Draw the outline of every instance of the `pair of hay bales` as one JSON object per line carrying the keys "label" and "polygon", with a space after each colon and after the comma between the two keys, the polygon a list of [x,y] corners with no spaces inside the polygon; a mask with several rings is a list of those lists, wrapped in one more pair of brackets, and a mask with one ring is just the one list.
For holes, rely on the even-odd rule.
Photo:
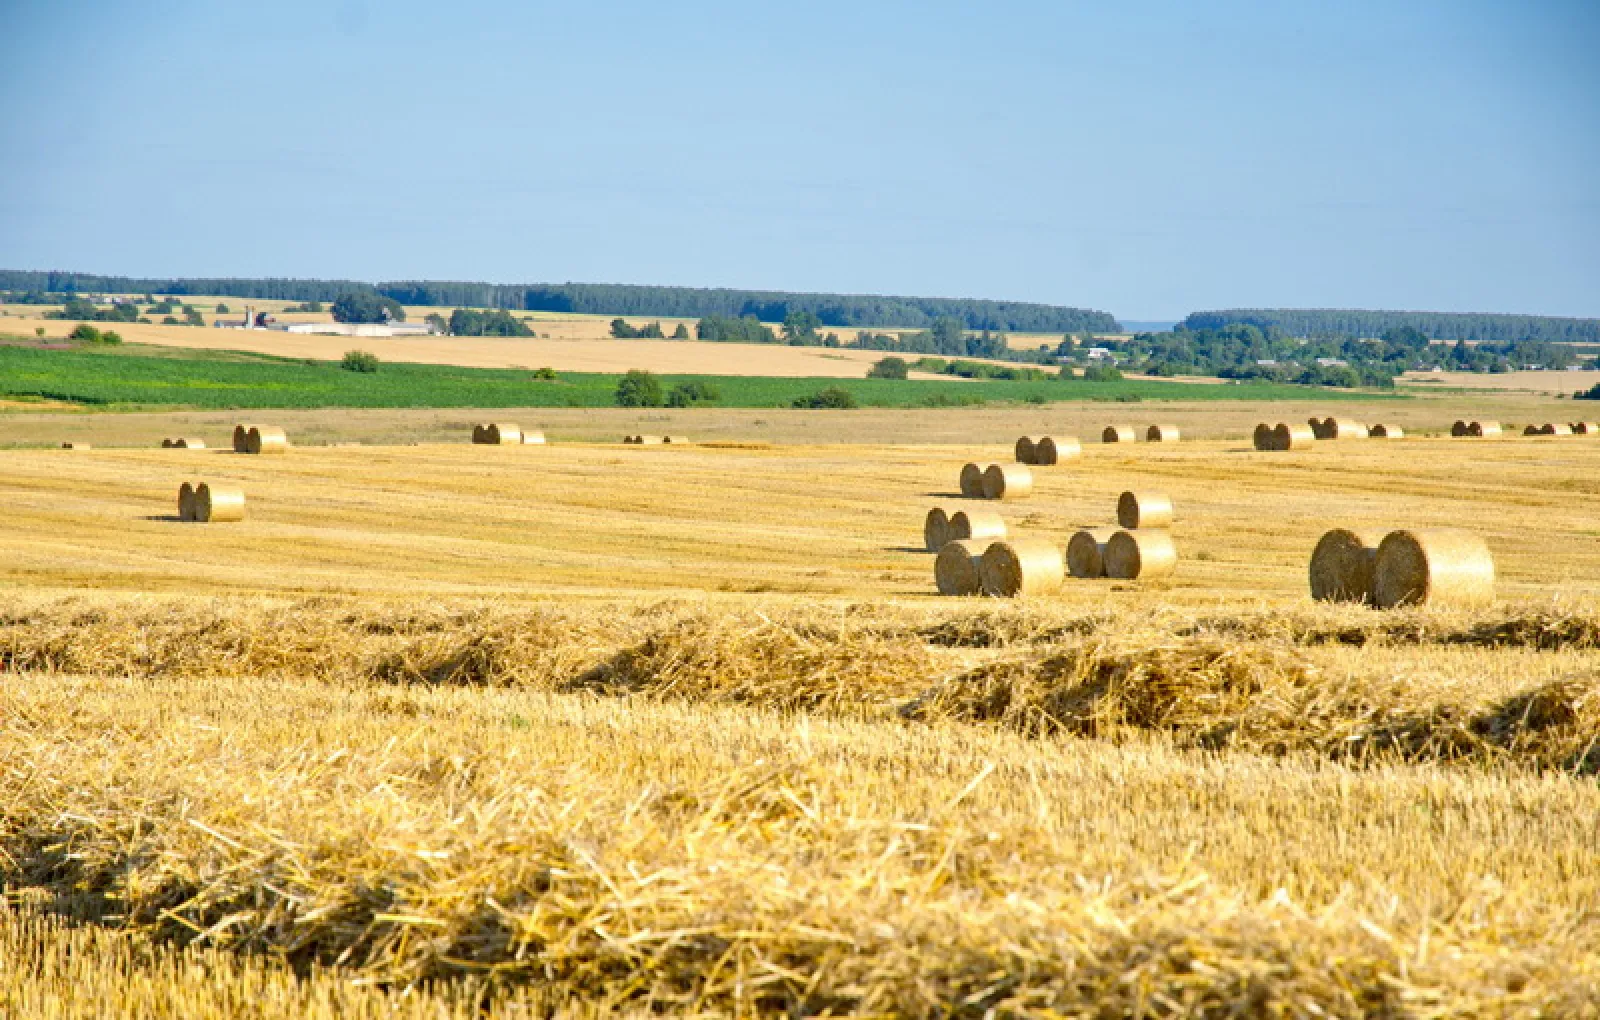
{"label": "pair of hay bales", "polygon": [[1063,460],[1081,458],[1082,450],[1080,441],[1075,437],[1054,437],[1046,436],[1035,439],[1028,437],[1019,438],[1015,445],[1015,458],[1018,463],[1026,465],[1045,466],[1055,465]]}
{"label": "pair of hay bales", "polygon": [[1084,579],[1159,579],[1170,575],[1175,569],[1178,558],[1175,543],[1167,529],[1175,517],[1170,497],[1160,493],[1125,491],[1118,499],[1117,516],[1121,530],[1106,528],[1080,530],[1071,537],[1066,550],[1067,567],[1072,577]]}
{"label": "pair of hay bales", "polygon": [[972,539],[949,541],[941,548],[935,561],[935,579],[940,594],[954,596],[987,595],[993,597],[1010,597],[1048,594],[1059,590],[1064,580],[1065,565],[1061,549],[1051,542],[1040,539],[1021,539],[1009,540]]}
{"label": "pair of hay bales", "polygon": [[1253,435],[1253,447],[1259,451],[1287,451],[1308,449],[1313,446],[1317,438],[1313,429],[1308,426],[1280,423],[1273,425],[1261,423],[1255,427]]}
{"label": "pair of hay bales", "polygon": [[1570,423],[1570,427],[1574,435],[1590,435],[1588,436],[1600,435],[1600,424],[1580,421]]}
{"label": "pair of hay bales", "polygon": [[1329,416],[1325,418],[1311,417],[1307,422],[1316,440],[1341,440],[1369,438],[1369,430],[1363,423],[1350,419],[1341,419]]}
{"label": "pair of hay bales", "polygon": [[1033,491],[1033,476],[1028,467],[1020,464],[991,464],[982,469],[976,463],[967,463],[961,470],[959,481],[961,496],[968,498],[998,500],[1013,500],[1027,497]]}
{"label": "pair of hay bales", "polygon": [[[1120,425],[1109,425],[1102,430],[1101,438],[1103,443],[1129,443],[1137,441],[1139,431],[1134,426]],[[1175,425],[1158,425],[1150,425],[1144,432],[1145,442],[1177,442],[1181,437],[1181,430]]]}
{"label": "pair of hay bales", "polygon": [[1335,529],[1324,534],[1313,551],[1308,575],[1314,600],[1356,602],[1384,609],[1416,605],[1468,606],[1493,601],[1495,570],[1492,554],[1481,537],[1461,529],[1398,530],[1383,534],[1376,530]]}
{"label": "pair of hay bales", "polygon": [[1482,421],[1457,420],[1452,424],[1451,433],[1452,437],[1461,438],[1490,438],[1502,435],[1502,427],[1499,422],[1486,420]]}
{"label": "pair of hay bales", "polygon": [[184,437],[178,438],[164,438],[161,443],[161,449],[188,449],[201,450],[206,449],[207,445],[203,439]]}
{"label": "pair of hay bales", "polygon": [[1539,436],[1569,436],[1575,434],[1575,427],[1568,423],[1546,423],[1542,425],[1528,425],[1524,430],[1524,435]]}
{"label": "pair of hay bales", "polygon": [[232,438],[233,452],[256,455],[286,453],[288,446],[287,436],[283,429],[271,426],[248,424],[238,424],[233,431]]}
{"label": "pair of hay bales", "polygon": [[186,482],[180,487],[178,501],[178,513],[180,521],[204,523],[237,522],[244,520],[246,500],[243,490],[235,487],[216,487],[204,482],[197,485]]}
{"label": "pair of hay bales", "polygon": [[687,444],[688,440],[684,437],[680,436],[675,437],[670,435],[661,436],[636,434],[637,435],[625,435],[622,440],[625,445],[680,445]]}
{"label": "pair of hay bales", "polygon": [[541,431],[523,431],[519,425],[512,423],[488,423],[473,426],[472,444],[483,445],[545,445],[546,439]]}
{"label": "pair of hay bales", "polygon": [[1368,430],[1368,438],[1404,438],[1404,429],[1397,425],[1378,423],[1370,426]]}
{"label": "pair of hay bales", "polygon": [[953,541],[999,540],[1007,537],[1007,526],[999,515],[991,512],[962,510],[951,514],[941,507],[935,507],[927,513],[924,524],[924,543],[927,551],[937,553],[947,544]]}

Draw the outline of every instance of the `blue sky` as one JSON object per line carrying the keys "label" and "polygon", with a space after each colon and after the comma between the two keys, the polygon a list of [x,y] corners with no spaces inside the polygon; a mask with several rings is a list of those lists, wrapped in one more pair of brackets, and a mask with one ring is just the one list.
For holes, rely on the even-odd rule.
{"label": "blue sky", "polygon": [[1600,4],[1583,0],[1260,3],[753,3],[277,2],[1,0],[0,266],[136,274],[619,282],[1007,298],[1094,307],[1131,319],[1177,318],[1194,309],[1239,306],[1323,306],[1600,315]]}

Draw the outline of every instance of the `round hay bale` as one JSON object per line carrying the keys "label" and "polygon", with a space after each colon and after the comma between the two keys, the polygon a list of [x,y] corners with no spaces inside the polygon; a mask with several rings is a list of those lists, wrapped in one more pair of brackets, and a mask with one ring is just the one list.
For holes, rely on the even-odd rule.
{"label": "round hay bale", "polygon": [[1473,421],[1468,423],[1468,436],[1479,438],[1491,438],[1501,436],[1503,429],[1498,421]]}
{"label": "round hay bale", "polygon": [[194,500],[195,520],[210,523],[243,521],[245,517],[245,495],[241,489],[230,487],[214,487],[202,482],[195,491]]}
{"label": "round hay bale", "polygon": [[1064,563],[1061,549],[1051,542],[1039,539],[1020,539],[1013,541],[997,541],[989,545],[982,555],[979,565],[980,580],[985,594],[996,597],[1046,594],[1060,590],[1064,577]]}
{"label": "round hay bale", "polygon": [[1117,507],[1118,524],[1123,528],[1131,530],[1169,527],[1173,519],[1173,507],[1170,497],[1162,493],[1125,491],[1119,497]]}
{"label": "round hay bale", "polygon": [[1331,440],[1343,440],[1368,438],[1368,429],[1363,423],[1349,419],[1339,419],[1330,417],[1324,421],[1323,435],[1319,438]]}
{"label": "round hay bale", "polygon": [[174,440],[168,438],[164,438],[161,442],[161,448],[166,449],[173,448]]}
{"label": "round hay bale", "polygon": [[980,594],[982,590],[980,571],[980,561],[990,544],[990,540],[954,540],[944,544],[938,551],[935,561],[935,578],[939,594],[949,596],[968,596]]}
{"label": "round hay bale", "polygon": [[75,442],[70,441],[61,443],[61,448],[65,450],[84,451],[91,450],[93,445],[82,442]]}
{"label": "round hay bale", "polygon": [[245,452],[253,455],[285,453],[288,447],[286,433],[280,428],[265,426],[252,426],[247,434]]}
{"label": "round hay bale", "polygon": [[1462,420],[1456,420],[1451,427],[1451,437],[1465,437],[1471,435],[1469,422]]}
{"label": "round hay bale", "polygon": [[967,511],[963,510],[951,515],[948,520],[947,540],[951,541],[978,540],[990,541],[1001,540],[1007,538],[1007,526],[999,514],[985,511]]}
{"label": "round hay bale", "polygon": [[1258,423],[1253,432],[1252,439],[1254,449],[1258,451],[1271,451],[1275,449],[1274,440],[1274,430],[1272,425],[1265,423]]}
{"label": "round hay bale", "polygon": [[641,435],[635,435],[635,445],[663,445],[663,437],[656,435]]}
{"label": "round hay bale", "polygon": [[203,439],[190,437],[183,437],[172,440],[172,448],[192,450],[202,450],[207,449],[207,444]]}
{"label": "round hay bale", "polygon": [[1105,574],[1104,552],[1106,544],[1117,529],[1110,528],[1080,530],[1071,537],[1066,549],[1066,563],[1069,574],[1074,578],[1091,579],[1103,578]]}
{"label": "round hay bale", "polygon": [[1033,477],[1027,466],[1015,464],[991,464],[983,473],[983,493],[985,498],[993,500],[1008,500],[1024,498],[1031,494],[1033,486]]}
{"label": "round hay bale", "polygon": [[1025,436],[1017,439],[1014,448],[1015,459],[1017,463],[1028,465],[1035,464],[1035,444],[1031,438]]}
{"label": "round hay bale", "polygon": [[1543,434],[1547,435],[1562,436],[1569,436],[1574,433],[1570,425],[1566,423],[1549,423],[1544,426],[1543,430]]}
{"label": "round hay bale", "polygon": [[195,486],[191,483],[185,481],[180,487],[178,497],[178,516],[180,521],[187,522],[197,521],[195,500],[196,496]]}
{"label": "round hay bale", "polygon": [[949,518],[945,510],[941,507],[936,507],[929,510],[925,518],[924,529],[924,541],[926,550],[930,552],[937,552],[950,540],[949,529]]}
{"label": "round hay bale", "polygon": [[1384,536],[1382,531],[1335,529],[1325,533],[1314,548],[1309,567],[1309,580],[1312,598],[1319,601],[1332,601],[1369,603],[1373,600],[1374,568],[1377,549]]}
{"label": "round hay bale", "polygon": [[622,443],[625,445],[630,445],[636,443],[636,437],[631,434],[623,436]]}
{"label": "round hay bale", "polygon": [[1379,423],[1369,427],[1369,438],[1404,438],[1404,430],[1399,426]]}
{"label": "round hay bale", "polygon": [[492,423],[485,426],[485,442],[490,445],[521,445],[522,441],[521,427],[514,423]]}
{"label": "round hay bale", "polygon": [[1595,435],[1600,434],[1600,425],[1592,422],[1573,422],[1570,427],[1574,435]]}
{"label": "round hay bale", "polygon": [[1398,530],[1387,535],[1378,547],[1375,559],[1373,594],[1375,604],[1380,608],[1414,605],[1474,605],[1492,602],[1494,595],[1495,568],[1491,552],[1482,538],[1470,532],[1457,529],[1432,529],[1428,530]]}
{"label": "round hay bale", "polygon": [[967,463],[962,468],[960,474],[960,492],[963,497],[972,498],[984,498],[983,485],[983,469],[974,463]]}
{"label": "round hay bale", "polygon": [[691,442],[687,437],[680,435],[678,436],[666,435],[662,437],[662,443],[668,445],[687,445]]}
{"label": "round hay bale", "polygon": [[1329,438],[1327,434],[1327,427],[1329,422],[1333,421],[1332,417],[1326,419],[1313,416],[1307,420],[1308,427],[1312,430],[1314,438],[1318,440],[1323,440]]}
{"label": "round hay bale", "polygon": [[1103,556],[1107,578],[1140,580],[1161,579],[1173,573],[1177,562],[1176,548],[1169,532],[1160,530],[1118,531],[1107,541]]}
{"label": "round hay bale", "polygon": [[522,432],[521,441],[523,445],[546,445],[546,439],[542,431]]}
{"label": "round hay bale", "polygon": [[1176,442],[1180,440],[1180,429],[1174,425],[1150,425],[1146,432],[1146,442]]}
{"label": "round hay bale", "polygon": [[472,438],[471,442],[475,445],[481,445],[487,443],[486,434],[486,426],[481,424],[473,426]]}
{"label": "round hay bale", "polygon": [[1312,448],[1317,436],[1310,427],[1280,423],[1273,429],[1273,449],[1279,451],[1302,450]]}
{"label": "round hay bale", "polygon": [[1082,447],[1080,441],[1075,437],[1056,438],[1047,436],[1037,440],[1034,445],[1035,464],[1048,466],[1056,464],[1063,460],[1076,459],[1082,456]]}
{"label": "round hay bale", "polygon": [[1106,426],[1102,433],[1102,443],[1136,442],[1136,430],[1131,426],[1114,426]]}
{"label": "round hay bale", "polygon": [[1523,436],[1536,436],[1544,434],[1542,425],[1530,424],[1524,427]]}
{"label": "round hay bale", "polygon": [[233,430],[232,439],[232,448],[235,453],[248,453],[248,435],[250,431],[258,426],[250,424],[237,424]]}

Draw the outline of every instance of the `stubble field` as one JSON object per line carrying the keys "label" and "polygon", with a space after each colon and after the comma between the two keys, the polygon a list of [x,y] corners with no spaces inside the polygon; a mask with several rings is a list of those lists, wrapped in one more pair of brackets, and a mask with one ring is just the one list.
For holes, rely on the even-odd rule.
{"label": "stubble field", "polygon": [[[431,441],[459,435],[452,413],[304,412],[287,420],[301,441],[387,444],[299,447],[278,458],[137,448],[0,450],[0,590],[0,874],[12,912],[0,918],[0,1012],[81,1017],[138,1006],[145,1015],[434,1016],[612,1012],[1285,1016],[1594,1015],[1600,984],[1600,439],[1320,443],[1306,453],[1256,454],[1241,439],[1250,411],[1195,408],[1184,427],[1215,436],[1171,447],[1088,445],[1081,461],[1041,470],[1033,498],[1000,508],[1015,532],[1052,538],[1111,521],[1122,489],[1164,489],[1178,507],[1179,574],[1169,583],[1070,582],[1062,595],[1007,603],[934,597],[930,555],[919,550],[922,513],[952,499],[961,462],[1008,460],[1010,439],[1052,412],[1087,439],[1089,422],[1169,418],[1167,412],[1042,409],[842,416],[695,411],[669,421],[711,444],[639,449],[590,442],[504,449]],[[1324,528],[1467,526],[1487,537],[1502,577],[1496,607],[1387,613],[1309,602],[1305,561]],[[247,522],[203,527],[172,521],[179,482],[239,483],[251,500]],[[179,433],[216,416],[7,416],[15,426]],[[626,430],[637,418],[572,414],[570,431]]]}

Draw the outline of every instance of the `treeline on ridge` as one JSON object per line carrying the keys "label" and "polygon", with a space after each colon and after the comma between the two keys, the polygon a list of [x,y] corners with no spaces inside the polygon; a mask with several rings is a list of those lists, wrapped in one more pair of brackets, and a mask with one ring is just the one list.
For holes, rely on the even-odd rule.
{"label": "treeline on ridge", "polygon": [[754,317],[764,321],[781,321],[794,312],[810,312],[822,326],[850,328],[872,326],[930,328],[939,318],[956,318],[967,328],[1029,332],[1116,332],[1119,323],[1108,313],[1055,305],[978,299],[758,291],[717,288],[572,283],[519,285],[437,281],[364,282],[341,280],[253,279],[243,278],[151,279],[59,272],[0,270],[0,290],[55,293],[157,293],[175,295],[213,295],[253,299],[331,302],[350,292],[373,292],[409,305],[450,306],[669,318]]}
{"label": "treeline on ridge", "polygon": [[1191,313],[1182,325],[1192,331],[1220,329],[1235,324],[1249,324],[1265,331],[1275,327],[1291,337],[1315,339],[1352,337],[1377,338],[1392,330],[1410,328],[1438,340],[1507,344],[1525,341],[1600,343],[1600,320],[1513,314],[1321,309],[1232,309]]}

